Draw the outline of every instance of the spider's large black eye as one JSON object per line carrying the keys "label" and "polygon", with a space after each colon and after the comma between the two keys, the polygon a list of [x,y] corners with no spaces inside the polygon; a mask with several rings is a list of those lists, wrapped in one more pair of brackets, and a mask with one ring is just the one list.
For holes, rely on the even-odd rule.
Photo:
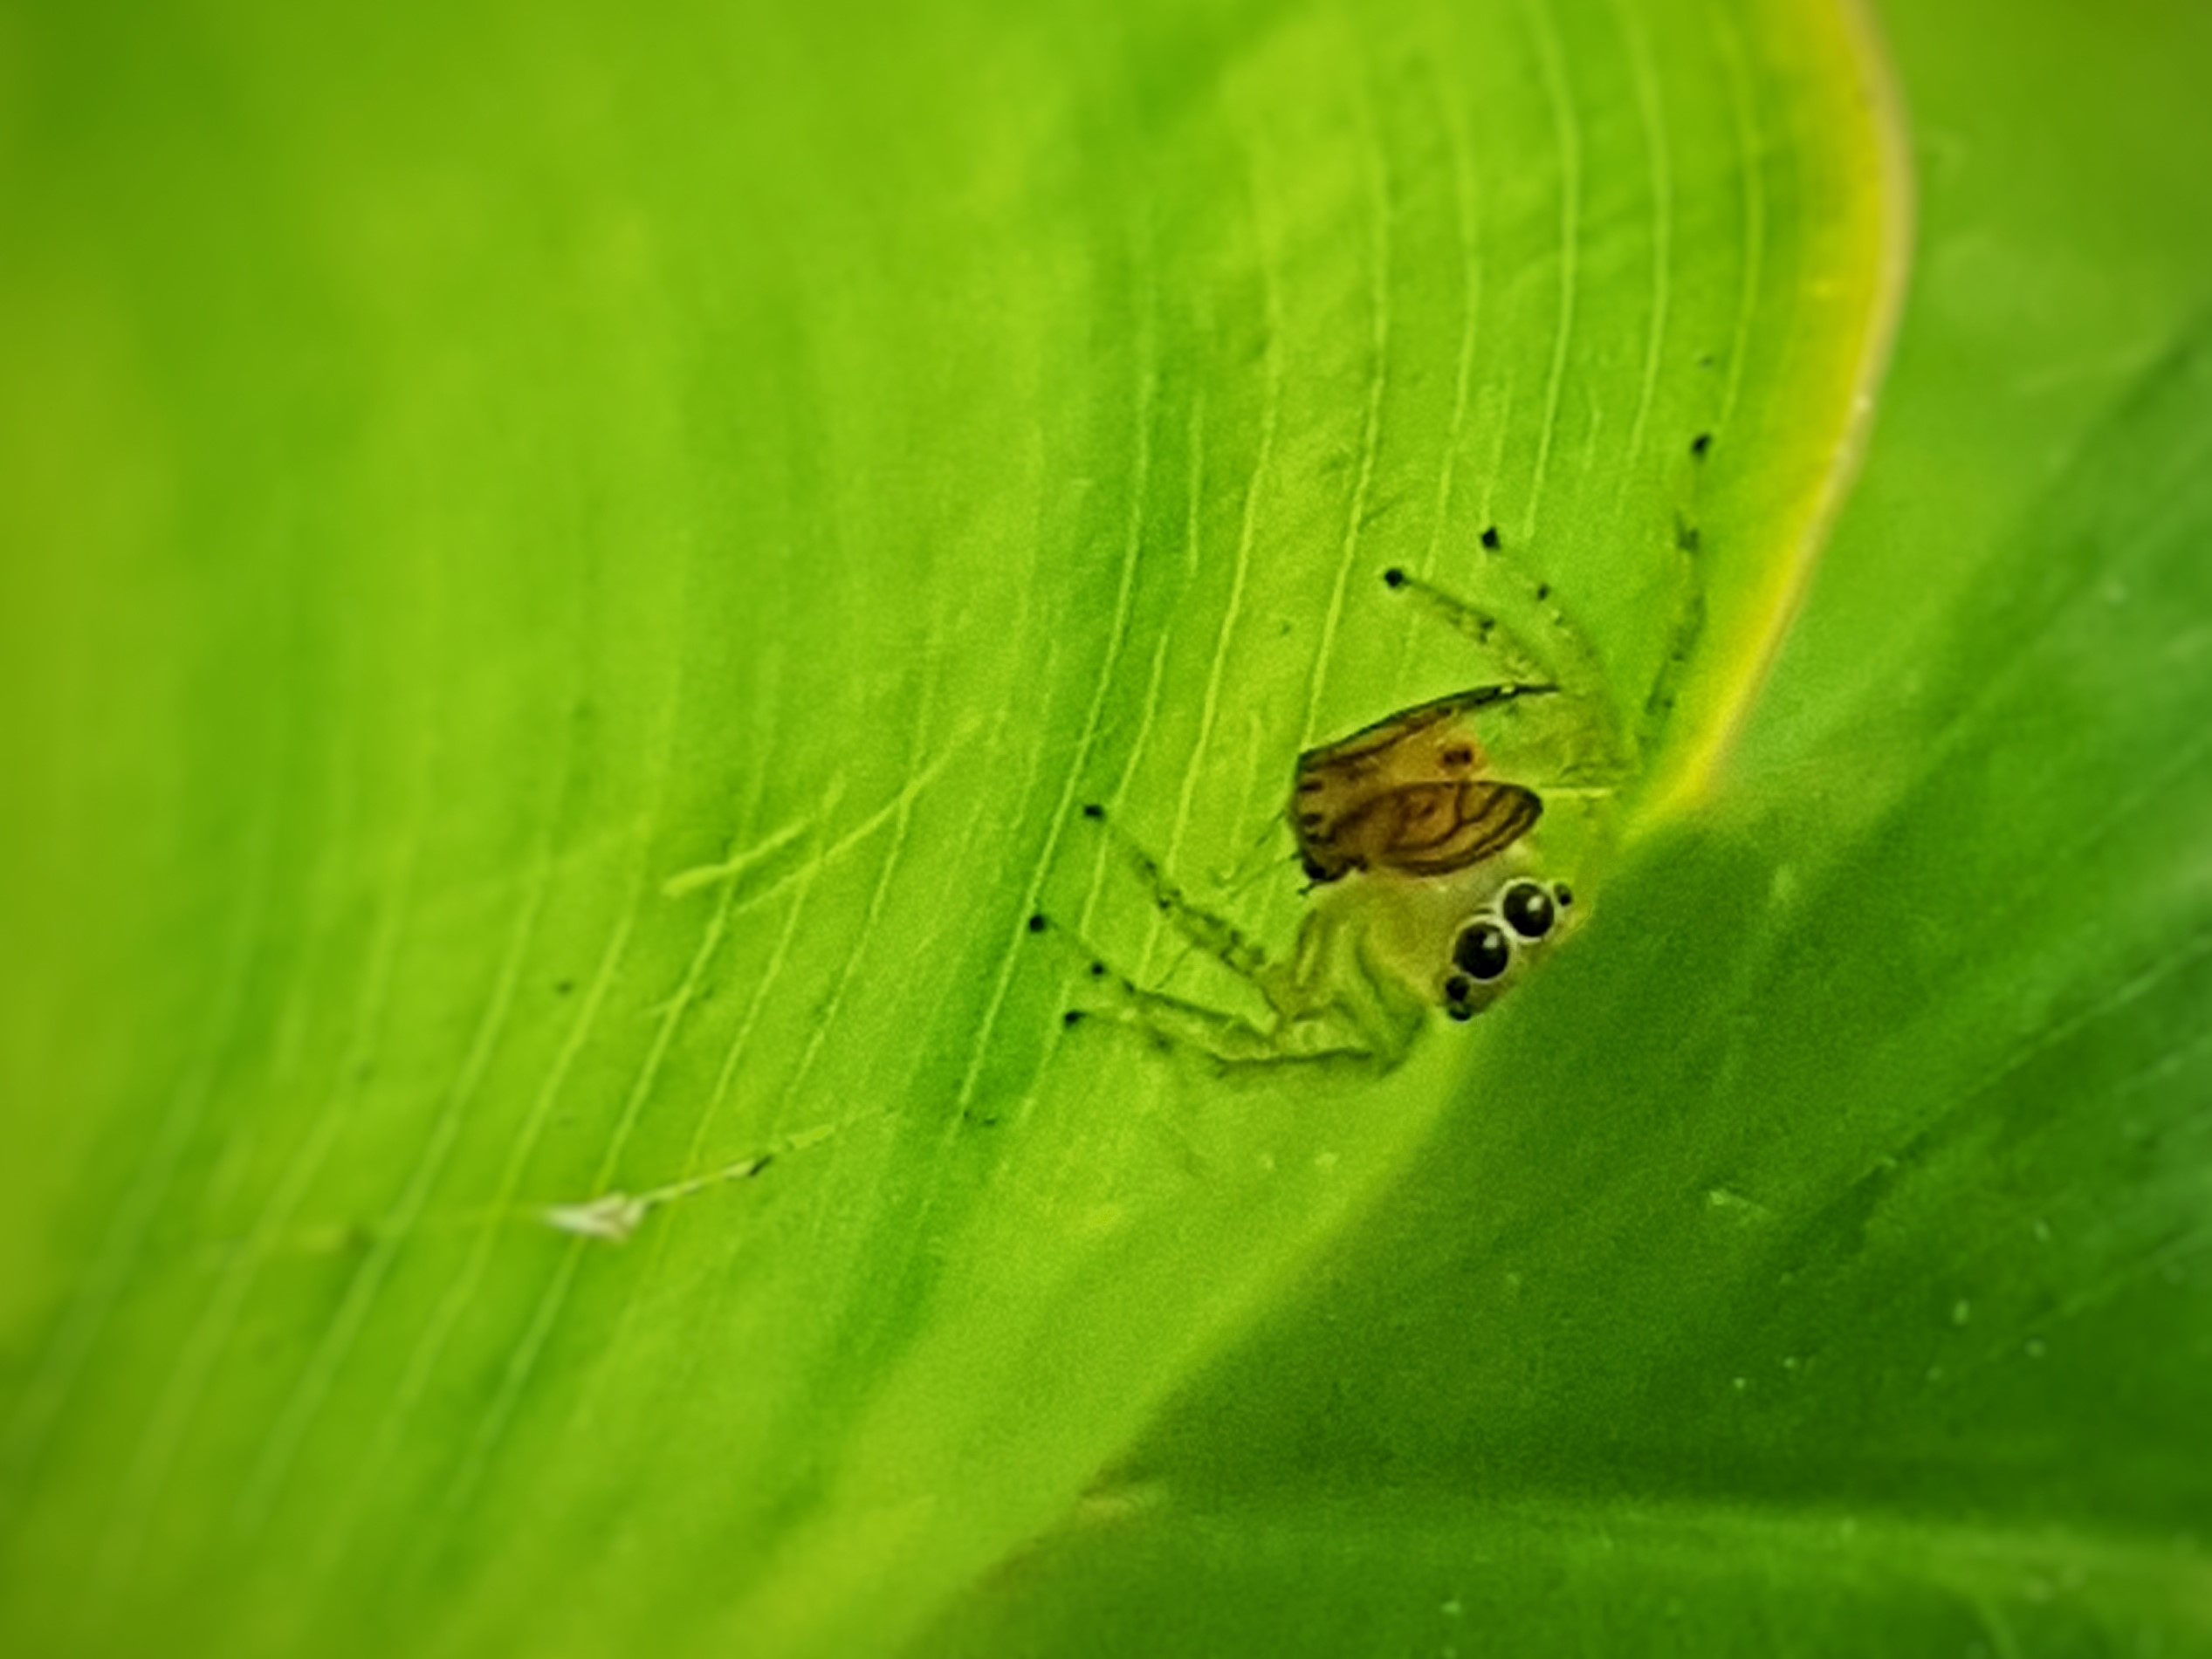
{"label": "spider's large black eye", "polygon": [[1537,882],[1524,881],[1512,883],[1505,890],[1499,908],[1506,922],[1522,938],[1533,940],[1543,937],[1554,926],[1556,912],[1552,896]]}
{"label": "spider's large black eye", "polygon": [[1494,981],[1510,967],[1512,949],[1508,936],[1494,922],[1486,920],[1474,923],[1460,933],[1455,943],[1453,959],[1458,967],[1477,982]]}

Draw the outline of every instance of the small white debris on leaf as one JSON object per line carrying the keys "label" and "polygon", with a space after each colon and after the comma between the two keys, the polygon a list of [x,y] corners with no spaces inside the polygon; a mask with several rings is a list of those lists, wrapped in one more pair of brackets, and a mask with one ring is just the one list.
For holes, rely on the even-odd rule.
{"label": "small white debris on leaf", "polygon": [[626,1243],[652,1206],[649,1201],[615,1191],[588,1203],[550,1205],[542,1211],[545,1221],[557,1231],[616,1244]]}
{"label": "small white debris on leaf", "polygon": [[[627,1242],[650,1211],[720,1184],[752,1179],[768,1167],[778,1154],[766,1152],[738,1160],[699,1176],[660,1186],[634,1196],[615,1190],[587,1202],[546,1205],[536,1213],[549,1227],[571,1235],[619,1244]],[[785,1145],[814,1144],[828,1138],[838,1126],[831,1125],[787,1140]]]}

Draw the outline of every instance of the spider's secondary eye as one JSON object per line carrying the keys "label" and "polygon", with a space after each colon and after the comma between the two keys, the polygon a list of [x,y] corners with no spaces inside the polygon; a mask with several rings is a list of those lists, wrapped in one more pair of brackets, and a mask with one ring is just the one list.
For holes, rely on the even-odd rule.
{"label": "spider's secondary eye", "polygon": [[1471,925],[1460,934],[1453,955],[1455,964],[1477,982],[1494,981],[1506,972],[1511,963],[1511,943],[1504,930],[1495,923],[1486,920]]}
{"label": "spider's secondary eye", "polygon": [[1556,917],[1552,895],[1535,881],[1517,881],[1506,888],[1500,908],[1506,922],[1522,937],[1532,940],[1541,938],[1551,929]]}
{"label": "spider's secondary eye", "polygon": [[1453,1020],[1464,1023],[1473,1018],[1474,1011],[1470,1001],[1475,988],[1473,981],[1464,974],[1453,973],[1446,977],[1443,985],[1445,1011]]}

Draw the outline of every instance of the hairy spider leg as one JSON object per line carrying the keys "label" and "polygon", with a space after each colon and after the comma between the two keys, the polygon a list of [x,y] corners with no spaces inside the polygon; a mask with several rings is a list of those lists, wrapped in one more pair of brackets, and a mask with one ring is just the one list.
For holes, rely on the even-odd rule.
{"label": "hairy spider leg", "polygon": [[1300,1012],[1295,985],[1295,969],[1274,962],[1265,949],[1236,924],[1192,901],[1158,861],[1095,804],[1083,807],[1084,816],[1099,826],[1150,891],[1156,910],[1192,944],[1255,988],[1281,1019]]}
{"label": "hairy spider leg", "polygon": [[[1247,851],[1230,871],[1215,874],[1214,884],[1226,901],[1246,892],[1258,881],[1279,869],[1283,856],[1275,843],[1282,830],[1279,813],[1261,833],[1254,839]],[[1164,983],[1170,980],[1199,946],[1185,934],[1159,977]]]}
{"label": "hairy spider leg", "polygon": [[1104,1009],[1074,1008],[1062,1014],[1063,1021],[1071,1027],[1100,1017],[1142,1032],[1164,1049],[1194,1052],[1226,1066],[1257,1066],[1323,1059],[1373,1061],[1382,1053],[1363,1020],[1332,999],[1305,1008],[1271,1004],[1275,1017],[1270,1025],[1161,991],[1142,987],[1115,969],[1080,936],[1041,914],[1030,919],[1033,932],[1061,934],[1083,956],[1091,983],[1110,1004]]}
{"label": "hairy spider leg", "polygon": [[1422,601],[1439,620],[1506,663],[1517,678],[1548,680],[1561,677],[1554,668],[1563,666],[1566,678],[1578,692],[1604,682],[1602,666],[1586,636],[1557,600],[1549,584],[1529,578],[1508,554],[1487,552],[1473,572],[1484,586],[1497,586],[1502,574],[1511,575],[1511,601],[1541,614],[1554,641],[1549,651],[1527,640],[1494,610],[1453,593],[1418,575],[1393,566],[1384,572],[1384,585]]}
{"label": "hairy spider leg", "polygon": [[1672,547],[1676,555],[1674,598],[1666,650],[1654,672],[1638,714],[1635,737],[1639,753],[1646,756],[1653,750],[1674,708],[1683,678],[1707,624],[1707,593],[1701,556],[1703,552],[1702,511],[1705,466],[1715,438],[1710,430],[1698,432],[1677,465],[1679,477]]}
{"label": "hairy spider leg", "polygon": [[[1606,753],[1596,770],[1600,776],[1617,778],[1632,775],[1640,764],[1639,745],[1623,729],[1595,649],[1542,583],[1531,586],[1530,596],[1542,607],[1566,660],[1563,673],[1555,672],[1523,639],[1497,615],[1403,569],[1393,567],[1384,572],[1384,585],[1415,600],[1438,619],[1474,642],[1519,679],[1556,682],[1556,688],[1593,710],[1603,730]],[[1543,792],[1549,796],[1558,785]]]}
{"label": "hairy spider leg", "polygon": [[1694,546],[1683,549],[1683,558],[1689,572],[1680,585],[1666,653],[1655,672],[1638,715],[1635,740],[1639,756],[1653,751],[1675,706],[1680,684],[1701,637],[1707,620],[1704,587],[1693,566]]}

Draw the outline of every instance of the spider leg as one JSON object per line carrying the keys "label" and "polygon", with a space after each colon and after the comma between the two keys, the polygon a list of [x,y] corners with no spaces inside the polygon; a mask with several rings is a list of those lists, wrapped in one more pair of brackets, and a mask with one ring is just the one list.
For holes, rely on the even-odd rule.
{"label": "spider leg", "polygon": [[1677,539],[1682,559],[1673,614],[1667,633],[1667,644],[1638,715],[1636,742],[1639,754],[1653,752],[1675,706],[1681,682],[1701,638],[1707,619],[1702,572],[1697,566],[1697,542],[1693,531]]}
{"label": "spider leg", "polygon": [[1333,1003],[1300,1005],[1289,998],[1281,1005],[1270,999],[1275,1018],[1267,1025],[1182,997],[1137,984],[1073,931],[1040,913],[1029,920],[1031,932],[1056,934],[1080,954],[1100,1007],[1070,1009],[1062,1018],[1070,1027],[1100,1018],[1142,1031],[1165,1047],[1194,1051],[1225,1065],[1245,1066],[1323,1058],[1372,1059],[1376,1052],[1359,1024]]}
{"label": "spider leg", "polygon": [[[1368,985],[1367,995],[1318,994],[1302,977],[1286,970],[1274,970],[1282,988],[1281,1000],[1269,998],[1274,1017],[1269,1024],[1137,984],[1115,968],[1076,934],[1040,913],[1029,921],[1032,932],[1057,934],[1082,956],[1097,1006],[1072,1008],[1061,1017],[1070,1028],[1099,1019],[1138,1031],[1165,1050],[1195,1052],[1225,1067],[1255,1067],[1327,1059],[1362,1063],[1386,1069],[1404,1056],[1422,1017],[1391,1005]],[[1318,969],[1323,961],[1316,929],[1301,931],[1300,967]]]}
{"label": "spider leg", "polygon": [[1548,584],[1528,579],[1504,553],[1486,552],[1481,567],[1491,582],[1499,580],[1499,572],[1511,571],[1519,607],[1535,607],[1546,620],[1547,648],[1540,651],[1522,636],[1497,612],[1462,598],[1396,566],[1384,572],[1384,585],[1413,599],[1445,624],[1471,640],[1521,682],[1551,682],[1594,711],[1603,727],[1606,753],[1599,769],[1606,776],[1625,776],[1636,771],[1638,751],[1620,723],[1603,666],[1588,639],[1558,603]]}
{"label": "spider leg", "polygon": [[1509,598],[1518,608],[1534,608],[1544,618],[1552,638],[1549,653],[1527,642],[1494,607],[1453,594],[1419,576],[1393,566],[1383,573],[1385,585],[1416,600],[1440,620],[1504,663],[1518,680],[1545,681],[1556,678],[1546,658],[1553,654],[1563,657],[1569,680],[1578,686],[1603,682],[1602,673],[1588,641],[1554,598],[1547,584],[1527,580],[1499,554],[1486,556],[1482,572],[1493,585],[1500,579],[1494,566],[1515,571]]}
{"label": "spider leg", "polygon": [[1099,825],[1149,890],[1157,912],[1192,944],[1255,987],[1281,1019],[1300,1012],[1291,973],[1272,959],[1265,949],[1233,922],[1193,901],[1169,875],[1163,866],[1116,824],[1108,819],[1102,806],[1086,805],[1083,816]]}

